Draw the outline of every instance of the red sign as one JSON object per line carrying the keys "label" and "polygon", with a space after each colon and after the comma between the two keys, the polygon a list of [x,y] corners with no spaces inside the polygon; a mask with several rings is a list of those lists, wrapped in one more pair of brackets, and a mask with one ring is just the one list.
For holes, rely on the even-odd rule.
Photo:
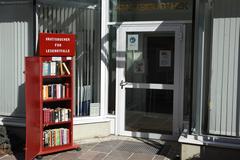
{"label": "red sign", "polygon": [[49,33],[40,33],[39,36],[39,56],[74,56],[75,54],[75,35],[73,34],[67,34]]}

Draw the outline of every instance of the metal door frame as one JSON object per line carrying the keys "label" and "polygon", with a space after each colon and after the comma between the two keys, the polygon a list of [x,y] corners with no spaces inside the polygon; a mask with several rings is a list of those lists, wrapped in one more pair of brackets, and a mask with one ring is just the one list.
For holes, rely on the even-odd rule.
{"label": "metal door frame", "polygon": [[[183,115],[183,104],[184,74],[184,62],[185,40],[185,26],[182,24],[174,24],[163,22],[145,22],[147,23],[141,22],[143,23],[124,24],[120,25],[117,30],[117,44],[116,67],[116,127],[115,133],[118,135],[140,137],[144,138],[163,139],[177,139],[182,129]],[[125,56],[126,48],[126,36],[127,32],[145,32],[149,33],[160,32],[175,32],[175,42],[174,75],[174,84],[172,85],[145,83],[128,83],[123,87],[120,86],[121,81],[125,81],[125,64],[126,60]],[[153,133],[133,132],[125,130],[125,88],[134,88],[157,89],[167,89],[174,90],[173,99],[173,134],[171,135],[166,135]]]}

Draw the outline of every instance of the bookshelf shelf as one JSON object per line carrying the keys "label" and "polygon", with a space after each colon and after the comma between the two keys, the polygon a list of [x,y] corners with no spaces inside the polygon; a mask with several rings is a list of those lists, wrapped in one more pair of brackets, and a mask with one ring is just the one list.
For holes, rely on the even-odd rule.
{"label": "bookshelf shelf", "polygon": [[[79,149],[79,145],[74,145],[73,140],[73,117],[72,113],[73,109],[73,63],[72,57],[69,58],[65,57],[26,57],[25,59],[26,97],[26,148],[25,159],[28,160],[33,159],[38,156],[52,153],[62,151],[74,149]],[[51,68],[51,72],[55,72],[55,75],[44,75],[44,69],[47,71],[45,67],[46,63],[50,64],[52,63],[57,66],[52,67],[57,70],[55,71]],[[66,69],[69,73],[63,75],[59,75],[57,64],[64,64]]]}
{"label": "bookshelf shelf", "polygon": [[66,145],[59,146],[49,147],[43,147],[41,153],[40,151],[38,155],[42,155],[51,154],[51,153],[63,151],[62,149],[64,146],[65,149],[63,150],[70,150],[74,149],[79,148],[79,146],[70,144],[66,144]]}
{"label": "bookshelf shelf", "polygon": [[73,99],[71,98],[53,98],[51,99],[47,99],[43,100],[44,103],[53,102],[66,101],[70,101]]}
{"label": "bookshelf shelf", "polygon": [[71,124],[71,120],[68,121],[56,122],[54,122],[44,123],[43,126],[46,127],[60,125],[67,124]]}
{"label": "bookshelf shelf", "polygon": [[66,78],[70,78],[73,76],[69,75],[57,75],[53,76],[49,75],[51,76],[43,76],[43,79],[59,79]]}

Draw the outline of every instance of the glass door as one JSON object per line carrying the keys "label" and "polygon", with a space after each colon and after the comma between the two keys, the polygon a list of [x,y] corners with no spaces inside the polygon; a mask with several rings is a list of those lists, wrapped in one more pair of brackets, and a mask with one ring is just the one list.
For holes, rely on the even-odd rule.
{"label": "glass door", "polygon": [[183,64],[184,56],[183,51],[184,47],[183,32],[183,26],[157,23],[141,24],[124,24],[119,27],[117,33],[117,76],[117,91],[116,95],[117,117],[117,133],[121,135],[148,138],[162,138],[173,139],[177,137],[181,128],[182,117],[183,93],[183,78],[184,68]]}

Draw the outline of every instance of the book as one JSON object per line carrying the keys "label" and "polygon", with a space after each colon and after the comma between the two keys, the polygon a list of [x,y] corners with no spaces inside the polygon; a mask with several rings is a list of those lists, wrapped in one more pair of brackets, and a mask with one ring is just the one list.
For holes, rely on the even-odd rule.
{"label": "book", "polygon": [[70,97],[70,85],[67,83],[65,83],[65,97]]}
{"label": "book", "polygon": [[61,97],[63,98],[67,97],[66,96],[65,92],[66,94],[65,90],[66,92],[66,86],[65,85],[61,85]]}
{"label": "book", "polygon": [[48,108],[43,108],[43,122],[44,124],[61,122],[68,121],[71,119],[71,109],[63,108],[58,108],[54,109]]}
{"label": "book", "polygon": [[63,67],[65,71],[66,71],[69,76],[70,74],[70,72],[67,66],[63,61],[62,63]]}
{"label": "book", "polygon": [[48,98],[48,86],[47,85],[43,85],[43,98],[44,100]]}
{"label": "book", "polygon": [[64,145],[69,143],[69,129],[65,128],[58,128],[54,129],[49,129],[44,131],[43,134],[43,143],[44,147],[52,147],[57,146]]}
{"label": "book", "polygon": [[64,75],[65,73],[63,69],[63,62],[59,62],[59,67],[60,75]]}
{"label": "book", "polygon": [[42,73],[43,76],[45,76],[49,75],[49,63],[47,62],[43,62]]}
{"label": "book", "polygon": [[51,76],[55,76],[56,74],[56,63],[57,62],[54,61],[50,62],[50,74]]}

